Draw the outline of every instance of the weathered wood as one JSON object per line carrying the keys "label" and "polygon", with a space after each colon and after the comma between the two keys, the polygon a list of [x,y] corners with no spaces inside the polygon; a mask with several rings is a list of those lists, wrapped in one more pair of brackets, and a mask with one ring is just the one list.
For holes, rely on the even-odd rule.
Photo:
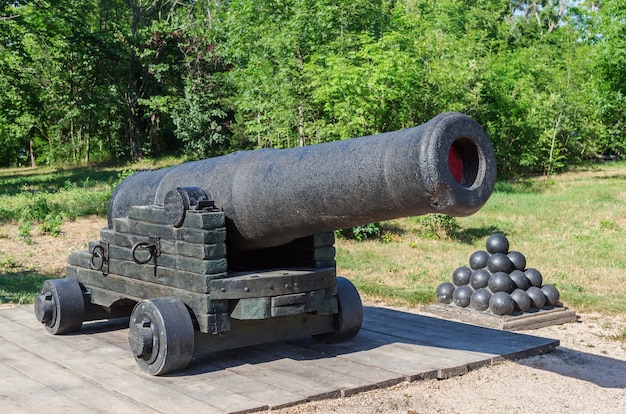
{"label": "weathered wood", "polygon": [[173,296],[179,298],[197,314],[201,314],[210,313],[212,309],[209,295],[171,287],[145,281],[141,281],[126,277],[119,276],[111,274],[105,275],[100,272],[79,267],[68,265],[66,268],[67,277],[72,278],[89,287],[94,287],[116,292],[131,298],[155,298],[167,296]]}
{"label": "weathered wood", "polygon": [[331,332],[334,326],[334,320],[332,316],[321,316],[309,314],[258,320],[244,320],[230,319],[231,330],[220,335],[211,335],[196,333],[195,338],[194,352],[200,355],[212,352],[230,349],[239,349],[243,347],[296,338],[309,338],[313,335]]}
{"label": "weathered wood", "polygon": [[113,220],[113,229],[121,233],[140,234],[145,234],[147,239],[147,235],[151,235],[167,239],[184,241],[189,243],[212,244],[220,243],[226,241],[226,228],[220,228],[208,230],[190,228],[175,228],[171,226],[144,222],[125,218]]}
{"label": "weathered wood", "polygon": [[212,280],[209,284],[213,299],[234,299],[286,295],[324,289],[332,290],[336,288],[335,268],[323,268],[321,269],[280,269],[264,272],[251,272],[231,273],[228,278]]}
{"label": "weathered wood", "polygon": [[[165,254],[162,252],[158,257],[154,257],[148,262],[143,265],[149,268],[153,268],[154,266],[167,268],[173,270],[179,270],[187,272],[203,274],[220,274],[227,271],[227,261],[224,257],[213,259],[201,260],[189,257],[179,255]],[[132,260],[131,249],[110,245],[109,248],[109,260],[116,260],[127,261]],[[148,257],[148,255],[138,250],[136,253],[136,257],[141,260]]]}
{"label": "weathered wood", "polygon": [[542,327],[562,324],[576,321],[576,314],[574,311],[562,306],[537,310],[530,312],[525,312],[518,315],[496,315],[486,312],[478,312],[470,309],[441,304],[435,304],[427,306],[424,311],[447,318],[486,327],[509,331],[537,329]]}
{"label": "weathered wood", "polygon": [[[94,271],[106,278],[105,274],[122,275],[125,277],[191,291],[199,293],[210,293],[209,283],[212,279],[227,277],[228,273],[206,274],[196,273],[179,270],[175,270],[160,266],[155,267],[149,264],[141,265],[125,260],[109,259],[108,272]],[[68,258],[68,263],[73,266],[90,270],[89,261],[91,256],[88,251],[73,251]]]}
{"label": "weathered wood", "polygon": [[[375,307],[365,307],[364,327],[356,338],[341,344],[325,345],[306,339],[260,345],[218,352],[207,343],[209,353],[200,353],[187,369],[172,376],[154,377],[146,375],[135,364],[127,342],[128,328],[107,332],[108,326],[121,327],[101,322],[84,325],[80,333],[66,336],[50,336],[34,317],[31,305],[0,310],[0,387],[7,400],[0,400],[0,407],[10,411],[86,412],[83,398],[91,394],[94,401],[105,401],[97,410],[104,413],[133,412],[212,413],[257,411],[285,407],[310,400],[351,395],[357,392],[425,378],[445,378],[500,361],[503,356],[500,351],[517,358],[548,351],[558,345],[558,341]],[[32,400],[32,392],[42,391],[46,399]],[[264,327],[260,326],[255,335],[263,342]]]}
{"label": "weathered wood", "polygon": [[[100,385],[106,389],[115,390],[111,394],[111,398],[119,398],[118,393],[146,407],[163,412],[180,413],[198,412],[209,413],[223,413],[208,402],[204,402],[172,390],[168,386],[166,379],[159,381],[154,379],[145,381],[141,380],[148,378],[136,365],[130,353],[126,358],[111,358],[110,353],[102,358],[101,342],[93,335],[83,335],[63,337],[46,335],[41,328],[35,330],[4,317],[1,322],[3,328],[1,335],[7,340],[20,344],[21,348],[35,359],[52,361],[79,375],[89,382]],[[81,411],[82,404],[75,404],[73,409],[65,405],[57,407],[56,411]],[[41,403],[46,402],[49,412],[54,400],[41,398]],[[15,311],[9,310],[0,313],[2,317]],[[65,380],[64,375],[58,379],[59,383]],[[98,408],[106,411],[106,406]],[[212,388],[207,384],[207,390]],[[90,350],[97,350],[96,354]],[[110,410],[111,413],[119,411]]]}
{"label": "weathered wood", "polygon": [[[202,229],[209,230],[217,228],[224,227],[225,223],[224,212],[214,212],[198,211],[188,210],[185,216],[183,227]],[[166,219],[163,207],[161,206],[147,205],[149,206],[132,206],[128,217],[132,220],[142,221],[157,224],[169,225]]]}
{"label": "weathered wood", "polygon": [[[111,398],[111,392],[97,385],[87,381],[81,376],[51,361],[42,359],[36,365],[32,363],[33,355],[16,343],[6,340],[0,342],[0,378],[9,378],[12,382],[11,387],[16,387],[22,391],[32,391],[34,387],[23,384],[23,377],[16,373],[24,374],[30,378],[36,378],[39,385],[43,390],[38,391],[35,398],[20,399],[21,403],[28,404],[33,400],[40,405],[41,410],[32,411],[50,412],[47,405],[67,405],[68,411],[74,411],[75,406],[80,406],[80,412],[100,412],[99,407],[105,407],[109,410],[119,412],[146,412],[146,407],[120,394],[117,398]],[[14,371],[7,371],[5,366],[11,367]],[[70,400],[65,402],[63,398]],[[30,406],[34,409],[38,406]],[[13,411],[3,411],[8,413]]]}
{"label": "weathered wood", "polygon": [[[178,240],[162,239],[160,241],[162,254],[179,255],[196,258],[202,260],[206,259],[223,258],[226,254],[226,246],[224,242],[213,244],[205,243],[201,244],[195,243],[190,243]],[[100,232],[102,241],[121,247],[130,249],[135,243],[147,240],[147,236],[134,234],[123,233],[119,233],[109,229],[105,229]]]}

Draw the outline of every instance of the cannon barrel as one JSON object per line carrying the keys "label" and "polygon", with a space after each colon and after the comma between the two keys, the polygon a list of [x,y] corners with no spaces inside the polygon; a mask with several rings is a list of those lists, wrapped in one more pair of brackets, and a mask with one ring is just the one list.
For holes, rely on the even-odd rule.
{"label": "cannon barrel", "polygon": [[109,228],[114,218],[127,216],[133,205],[164,205],[168,193],[178,188],[195,187],[202,189],[226,215],[228,249],[246,250],[278,246],[304,236],[390,219],[432,213],[442,213],[454,216],[467,216],[480,209],[492,193],[496,177],[494,152],[490,141],[482,127],[466,115],[452,112],[439,115],[428,122],[416,127],[370,136],[283,150],[265,149],[245,151],[157,170],[139,172],[127,178],[116,188],[109,205]]}

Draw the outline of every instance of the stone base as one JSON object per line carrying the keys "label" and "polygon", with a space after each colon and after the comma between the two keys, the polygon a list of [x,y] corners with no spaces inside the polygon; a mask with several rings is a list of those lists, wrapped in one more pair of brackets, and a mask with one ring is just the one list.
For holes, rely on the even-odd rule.
{"label": "stone base", "polygon": [[495,315],[489,312],[481,312],[468,308],[461,308],[453,304],[449,305],[438,303],[424,307],[424,311],[446,318],[476,325],[486,327],[507,331],[513,331],[535,329],[543,327],[562,324],[576,321],[576,315],[574,311],[562,306],[509,315]]}

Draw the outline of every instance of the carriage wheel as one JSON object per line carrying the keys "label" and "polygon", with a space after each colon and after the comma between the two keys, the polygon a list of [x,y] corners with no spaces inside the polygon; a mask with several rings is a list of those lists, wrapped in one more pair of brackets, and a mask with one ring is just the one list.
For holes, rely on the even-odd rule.
{"label": "carriage wheel", "polygon": [[131,315],[129,328],[129,344],[137,363],[143,370],[152,375],[159,375],[183,369],[188,365],[192,357],[194,345],[194,328],[190,314],[183,302],[178,299],[170,297],[143,300],[136,305]]}
{"label": "carriage wheel", "polygon": [[349,340],[355,337],[360,330],[363,318],[363,308],[359,293],[355,287],[349,280],[342,277],[337,277],[337,290],[338,312],[335,316],[334,325],[334,331],[329,333],[314,336],[315,339],[326,343],[335,343]]}
{"label": "carriage wheel", "polygon": [[40,294],[35,300],[35,314],[37,319],[44,324],[45,328],[53,335],[57,335],[76,331],[80,329],[84,320],[84,302],[83,293],[79,283],[74,279],[63,278],[44,281]]}

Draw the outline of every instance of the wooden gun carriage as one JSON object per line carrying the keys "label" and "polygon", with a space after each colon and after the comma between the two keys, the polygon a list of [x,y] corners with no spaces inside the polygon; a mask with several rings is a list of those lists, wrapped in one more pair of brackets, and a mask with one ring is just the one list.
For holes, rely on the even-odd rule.
{"label": "wooden gun carriage", "polygon": [[195,354],[307,336],[326,342],[347,341],[359,333],[363,316],[360,296],[351,281],[337,276],[333,230],[401,217],[437,212],[462,217],[476,212],[488,199],[495,183],[495,160],[492,146],[482,127],[466,116],[458,113],[445,113],[418,127],[366,137],[285,150],[266,149],[242,152],[153,171],[143,171],[126,178],[112,194],[108,214],[108,227],[101,231],[100,240],[89,243],[89,250],[73,252],[69,257],[66,278],[45,281],[35,303],[36,318],[54,335],[80,330],[83,322],[118,317],[129,317],[129,345],[138,365],[149,374],[158,375],[186,368]]}

